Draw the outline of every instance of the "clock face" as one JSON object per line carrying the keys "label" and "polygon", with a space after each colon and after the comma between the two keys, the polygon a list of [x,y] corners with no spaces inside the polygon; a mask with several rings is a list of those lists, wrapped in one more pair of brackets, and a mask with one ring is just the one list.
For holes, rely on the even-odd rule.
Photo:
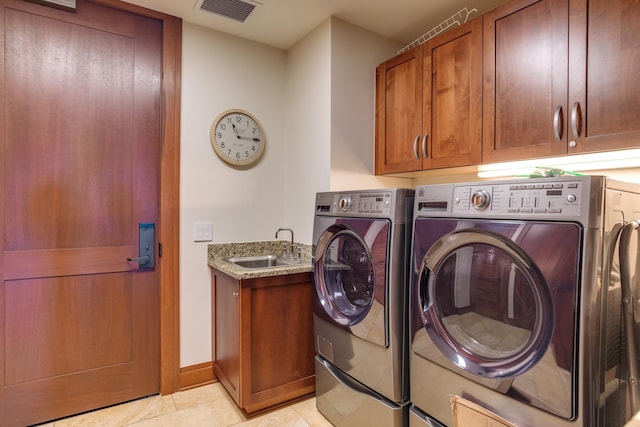
{"label": "clock face", "polygon": [[265,142],[264,133],[262,127],[256,118],[246,111],[236,109],[226,111],[216,118],[211,126],[210,133],[210,140],[213,148],[220,158],[231,165],[244,166],[250,165],[258,161],[265,149]]}

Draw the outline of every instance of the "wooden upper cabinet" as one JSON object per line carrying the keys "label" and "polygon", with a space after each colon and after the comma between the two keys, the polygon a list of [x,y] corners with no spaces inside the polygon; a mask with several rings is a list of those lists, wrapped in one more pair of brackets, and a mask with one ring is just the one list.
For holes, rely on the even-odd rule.
{"label": "wooden upper cabinet", "polygon": [[482,18],[476,18],[429,41],[423,47],[424,60],[423,117],[423,142],[421,153],[423,160],[423,169],[430,169],[473,165],[481,162],[482,127]]}
{"label": "wooden upper cabinet", "polygon": [[514,0],[486,13],[484,17],[483,63],[484,75],[483,101],[484,105],[483,120],[483,163],[567,154],[566,123],[568,79],[568,19],[569,5],[568,0]]}
{"label": "wooden upper cabinet", "polygon": [[640,80],[637,73],[640,68],[640,3],[636,0],[575,0],[571,2],[570,29],[570,81],[569,102],[569,153],[591,152],[640,147]]}
{"label": "wooden upper cabinet", "polygon": [[380,65],[377,69],[376,124],[376,174],[405,172],[476,164],[481,160],[482,119],[482,52],[482,19],[474,19]]}
{"label": "wooden upper cabinet", "polygon": [[613,150],[640,146],[640,81],[637,77],[637,70],[640,66],[640,3],[636,0],[514,0],[484,14],[484,112],[483,163]]}
{"label": "wooden upper cabinet", "polygon": [[376,123],[375,174],[381,174],[421,170],[422,166],[422,160],[418,153],[420,140],[422,133],[422,73],[423,64],[422,47],[418,46],[378,66],[376,70]]}

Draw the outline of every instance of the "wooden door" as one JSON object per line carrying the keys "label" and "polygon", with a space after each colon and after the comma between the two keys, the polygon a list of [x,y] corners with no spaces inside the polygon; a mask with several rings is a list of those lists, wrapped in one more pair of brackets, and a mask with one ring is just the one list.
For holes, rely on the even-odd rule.
{"label": "wooden door", "polygon": [[640,139],[640,80],[637,73],[640,68],[640,3],[635,0],[574,0],[571,4],[570,86],[569,101],[569,139],[577,144],[570,144],[569,153],[603,151],[624,148],[636,148]]}
{"label": "wooden door", "polygon": [[395,57],[377,67],[376,112],[375,173],[379,174],[414,171],[422,169],[422,157],[420,153],[422,137],[422,76],[423,68],[422,47],[420,46]]}
{"label": "wooden door", "polygon": [[159,392],[159,295],[157,270],[139,270],[139,265],[126,259],[138,255],[139,223],[157,223],[159,189],[162,25],[159,21],[78,0],[76,14],[30,3],[4,0],[2,11],[4,53],[2,67],[4,85],[0,150],[3,173],[0,202],[0,271],[4,271],[0,299],[4,312],[0,325],[2,333],[3,387],[1,426],[23,426],[152,394]]}
{"label": "wooden door", "polygon": [[566,132],[568,73],[568,0],[514,0],[484,14],[483,63],[484,86],[483,91],[483,163],[567,154]]}
{"label": "wooden door", "polygon": [[423,135],[427,135],[423,164],[426,169],[473,165],[481,162],[482,132],[482,18],[476,18],[433,39],[424,45],[424,81],[423,85],[424,103]]}

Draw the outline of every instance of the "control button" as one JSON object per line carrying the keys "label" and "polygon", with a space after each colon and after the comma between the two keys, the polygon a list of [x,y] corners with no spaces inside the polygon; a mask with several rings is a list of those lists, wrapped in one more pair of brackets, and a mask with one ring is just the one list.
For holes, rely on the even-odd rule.
{"label": "control button", "polygon": [[351,204],[351,198],[349,197],[344,197],[340,199],[338,203],[339,207],[342,211],[346,211],[350,208]]}
{"label": "control button", "polygon": [[555,189],[559,189],[563,188],[563,184],[561,183],[555,183],[557,184],[553,184],[553,188]]}
{"label": "control button", "polygon": [[523,213],[532,213],[533,211],[533,209],[523,208],[518,210],[520,211],[518,212]]}
{"label": "control button", "polygon": [[562,211],[562,209],[552,208],[550,208],[546,211],[549,213],[561,213]]}
{"label": "control button", "polygon": [[516,185],[510,185],[509,188],[511,190],[517,190],[518,188],[518,186]]}
{"label": "control button", "polygon": [[519,209],[513,208],[508,208],[507,211],[509,213],[518,213],[519,211]]}
{"label": "control button", "polygon": [[553,184],[544,184],[544,189],[551,189],[553,188]]}
{"label": "control button", "polygon": [[544,185],[542,184],[536,184],[535,187],[535,189],[543,189],[544,187]]}
{"label": "control button", "polygon": [[567,201],[571,203],[575,202],[577,199],[577,197],[573,194],[568,194],[567,197]]}
{"label": "control button", "polygon": [[483,210],[487,208],[490,204],[491,198],[490,194],[485,190],[476,190],[471,196],[471,203],[474,208],[478,210]]}
{"label": "control button", "polygon": [[569,188],[578,188],[578,183],[568,183],[567,186]]}
{"label": "control button", "polygon": [[546,209],[542,208],[536,208],[535,210],[534,208],[534,213],[546,213],[547,211]]}
{"label": "control button", "polygon": [[518,185],[518,189],[521,190],[527,189],[526,188],[526,186],[524,185]]}
{"label": "control button", "polygon": [[532,184],[528,184],[527,186],[526,184],[526,189],[533,189],[536,187]]}

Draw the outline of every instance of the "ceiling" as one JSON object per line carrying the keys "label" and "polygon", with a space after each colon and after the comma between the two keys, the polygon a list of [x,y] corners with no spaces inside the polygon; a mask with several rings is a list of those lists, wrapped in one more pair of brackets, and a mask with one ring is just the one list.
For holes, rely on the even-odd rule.
{"label": "ceiling", "polygon": [[[243,23],[239,21],[201,10],[200,6],[203,0],[124,0],[134,4],[182,18],[186,22],[195,24],[286,50],[329,17],[333,16],[397,42],[403,46],[408,45],[464,8],[470,11],[478,9],[469,16],[477,16],[506,0],[242,0],[256,6]],[[213,0],[218,2],[241,1],[239,0]]]}

